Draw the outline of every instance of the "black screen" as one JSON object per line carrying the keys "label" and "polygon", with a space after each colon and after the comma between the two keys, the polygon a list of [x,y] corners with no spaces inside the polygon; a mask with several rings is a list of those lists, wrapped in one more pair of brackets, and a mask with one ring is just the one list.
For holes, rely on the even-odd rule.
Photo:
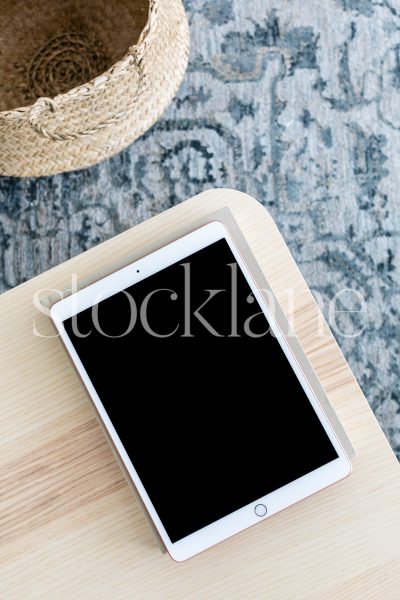
{"label": "black screen", "polygon": [[317,468],[337,458],[337,454],[277,341],[268,331],[268,323],[259,306],[226,241],[221,240],[116,294],[64,322],[66,330],[172,542],[176,541],[217,520]]}

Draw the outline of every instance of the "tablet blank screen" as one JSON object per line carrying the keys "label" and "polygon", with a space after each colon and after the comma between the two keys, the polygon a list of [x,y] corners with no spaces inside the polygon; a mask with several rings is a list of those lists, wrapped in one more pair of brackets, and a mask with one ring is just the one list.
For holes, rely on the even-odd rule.
{"label": "tablet blank screen", "polygon": [[65,321],[64,326],[172,542],[176,541],[252,502],[334,459],[338,456],[277,340],[267,332],[268,324],[226,241],[220,240],[188,257]]}

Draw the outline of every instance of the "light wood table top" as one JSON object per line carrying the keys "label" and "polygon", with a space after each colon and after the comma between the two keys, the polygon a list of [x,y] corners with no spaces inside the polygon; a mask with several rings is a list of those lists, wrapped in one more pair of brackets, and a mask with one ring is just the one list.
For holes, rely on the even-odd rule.
{"label": "light wood table top", "polygon": [[[225,189],[204,193],[132,229],[0,296],[0,481],[0,598],[7,600],[35,598],[67,599],[162,599],[265,598],[269,600],[394,599],[400,596],[400,469],[396,459],[338,347],[325,324],[322,337],[316,333],[321,314],[272,219],[260,204],[243,194]],[[131,493],[97,423],[91,404],[58,339],[45,337],[53,331],[47,317],[36,310],[32,298],[45,288],[65,289],[70,283],[72,273],[77,273],[80,280],[140,256],[144,242],[156,248],[160,232],[173,240],[189,220],[195,226],[198,219],[222,206],[229,206],[285,312],[288,312],[288,288],[295,291],[295,311],[292,324],[356,450],[352,476],[184,563],[176,563],[161,553],[139,505]]]}

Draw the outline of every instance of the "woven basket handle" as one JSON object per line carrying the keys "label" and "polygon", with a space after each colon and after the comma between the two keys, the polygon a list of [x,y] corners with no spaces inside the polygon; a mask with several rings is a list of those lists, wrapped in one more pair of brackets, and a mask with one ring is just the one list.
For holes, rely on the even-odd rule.
{"label": "woven basket handle", "polygon": [[[61,141],[72,140],[94,134],[118,122],[132,112],[140,98],[142,89],[144,85],[144,73],[142,62],[135,54],[131,54],[129,58],[129,63],[124,65],[120,64],[118,70],[114,69],[112,73],[112,78],[124,72],[129,68],[135,67],[139,75],[138,87],[134,96],[128,104],[108,118],[86,129],[79,131],[55,129],[56,130],[49,130],[41,124],[40,120],[44,113],[56,113],[58,110],[58,105],[57,98],[66,98],[66,94],[56,97],[55,99],[44,97],[39,98],[32,107],[29,114],[29,124],[35,133],[50,140]],[[87,97],[96,92],[109,81],[111,77],[108,77],[105,82],[104,77],[101,76],[91,82],[90,90],[85,86],[84,96]],[[77,91],[81,90],[83,87],[71,92],[71,100],[76,102],[79,97]]]}

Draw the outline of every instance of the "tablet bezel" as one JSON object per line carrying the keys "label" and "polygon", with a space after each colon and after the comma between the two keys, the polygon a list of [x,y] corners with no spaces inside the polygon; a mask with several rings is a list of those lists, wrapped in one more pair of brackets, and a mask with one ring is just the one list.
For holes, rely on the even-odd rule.
{"label": "tablet bezel", "polygon": [[[226,227],[220,221],[213,221],[174,241],[150,254],[55,303],[50,310],[51,317],[70,356],[125,467],[127,472],[146,507],[171,557],[177,561],[183,561],[249,527],[267,518],[349,475],[351,471],[351,464],[340,442],[328,420],[316,395],[299,365],[262,294],[252,276]],[[273,333],[276,337],[339,457],[325,465],[237,510],[176,542],[172,543],[116,431],[63,325],[63,321],[107,298],[158,272],[221,239],[226,240],[253,293],[266,317]],[[267,508],[267,514],[262,517],[256,515],[254,509],[257,504],[264,504]]]}

